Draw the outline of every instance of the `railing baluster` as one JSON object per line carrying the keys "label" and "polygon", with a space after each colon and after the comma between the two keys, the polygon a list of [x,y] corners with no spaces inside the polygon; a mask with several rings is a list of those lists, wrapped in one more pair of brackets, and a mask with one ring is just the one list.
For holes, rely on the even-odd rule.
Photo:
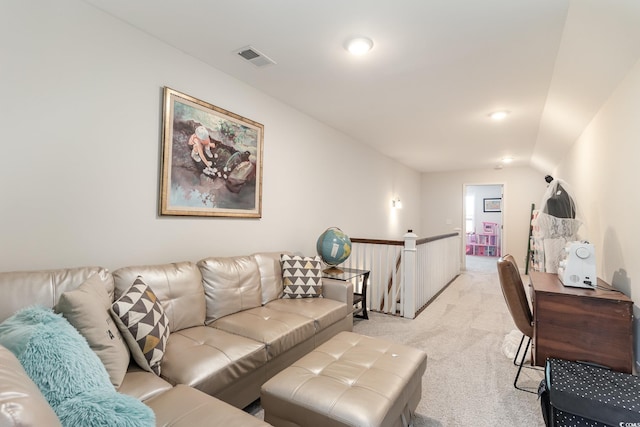
{"label": "railing baluster", "polygon": [[440,292],[443,287],[459,274],[460,266],[460,248],[461,240],[458,233],[417,240],[413,256],[413,270],[407,271],[405,241],[390,241],[359,239],[352,239],[352,255],[344,265],[346,267],[370,270],[367,302],[368,310],[379,311],[388,314],[413,317]]}

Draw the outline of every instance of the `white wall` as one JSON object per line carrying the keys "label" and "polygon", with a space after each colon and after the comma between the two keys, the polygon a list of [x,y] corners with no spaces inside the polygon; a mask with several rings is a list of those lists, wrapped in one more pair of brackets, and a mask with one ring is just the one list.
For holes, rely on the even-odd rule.
{"label": "white wall", "polygon": [[476,170],[445,172],[422,174],[422,230],[425,235],[436,235],[450,232],[457,228],[464,229],[463,216],[464,185],[504,184],[503,217],[503,254],[511,253],[523,270],[527,250],[531,203],[539,204],[546,187],[544,175],[529,167],[506,167],[500,170]]}
{"label": "white wall", "polygon": [[502,187],[499,185],[468,185],[466,188],[466,196],[474,195],[474,213],[473,211],[475,229],[475,233],[483,233],[483,222],[489,222],[496,223],[500,226],[502,223],[502,212],[484,212],[484,199],[489,198],[493,198],[498,199],[502,198]]}
{"label": "white wall", "polygon": [[[299,112],[78,0],[49,1],[0,2],[0,51],[2,58],[0,85],[0,123],[2,130],[0,166],[0,271],[96,264],[112,269],[126,265],[156,263],[284,249],[313,255],[317,236],[328,226],[339,226],[352,237],[399,239],[409,227],[420,233],[420,175]],[[157,216],[161,139],[162,89],[165,85],[264,124],[263,218],[257,219],[162,217]],[[399,195],[405,207],[399,211],[391,210],[391,198]]]}
{"label": "white wall", "polygon": [[[640,147],[640,60],[594,118],[556,171],[554,176],[565,180],[573,189],[577,203],[585,218],[587,237],[595,245],[598,276],[621,290],[635,301],[636,322],[640,315],[637,305],[640,297],[640,198],[638,194]],[[636,326],[636,359],[640,353],[638,331]]]}

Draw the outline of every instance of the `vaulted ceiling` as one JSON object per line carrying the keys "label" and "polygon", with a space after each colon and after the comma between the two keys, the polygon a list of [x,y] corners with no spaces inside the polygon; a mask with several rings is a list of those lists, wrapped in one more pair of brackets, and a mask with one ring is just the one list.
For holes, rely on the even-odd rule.
{"label": "vaulted ceiling", "polygon": [[[636,0],[346,0],[305,1],[301,0],[181,0],[84,0],[98,8],[248,84],[420,172],[498,167],[505,156],[513,157],[512,165],[531,165],[546,173],[551,172],[640,56],[640,2]],[[355,34],[373,39],[373,49],[365,56],[351,56],[344,48],[345,41]],[[238,56],[238,49],[250,46],[275,61],[275,65],[257,67]],[[488,119],[489,112],[507,110],[507,119],[498,122]]]}

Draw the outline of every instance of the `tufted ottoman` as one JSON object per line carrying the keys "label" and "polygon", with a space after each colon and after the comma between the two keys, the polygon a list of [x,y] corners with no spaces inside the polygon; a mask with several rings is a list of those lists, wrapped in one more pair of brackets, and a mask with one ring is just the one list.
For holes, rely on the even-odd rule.
{"label": "tufted ottoman", "polygon": [[426,367],[427,356],[423,351],[406,346],[349,332],[341,332],[266,382],[261,388],[261,402],[265,415],[265,421],[277,427],[316,426],[352,426],[365,427],[382,426],[408,426],[421,396],[421,379]]}

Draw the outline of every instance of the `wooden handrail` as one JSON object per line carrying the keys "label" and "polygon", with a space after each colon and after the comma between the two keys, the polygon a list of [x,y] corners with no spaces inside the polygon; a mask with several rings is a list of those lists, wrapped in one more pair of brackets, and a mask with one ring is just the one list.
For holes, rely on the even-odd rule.
{"label": "wooden handrail", "polygon": [[416,242],[417,246],[418,245],[443,239],[451,237],[458,236],[459,234],[458,232],[454,232],[452,233],[445,234],[419,239]]}
{"label": "wooden handrail", "polygon": [[360,238],[350,238],[351,242],[354,243],[376,244],[386,245],[399,246],[403,246],[405,241],[387,240],[368,239]]}
{"label": "wooden handrail", "polygon": [[[378,244],[382,245],[401,246],[405,245],[403,240],[389,240],[377,239],[355,238],[351,238],[352,243]],[[439,235],[418,239],[415,244],[422,244],[439,240],[451,237],[457,236],[461,233],[455,232],[451,233]]]}

